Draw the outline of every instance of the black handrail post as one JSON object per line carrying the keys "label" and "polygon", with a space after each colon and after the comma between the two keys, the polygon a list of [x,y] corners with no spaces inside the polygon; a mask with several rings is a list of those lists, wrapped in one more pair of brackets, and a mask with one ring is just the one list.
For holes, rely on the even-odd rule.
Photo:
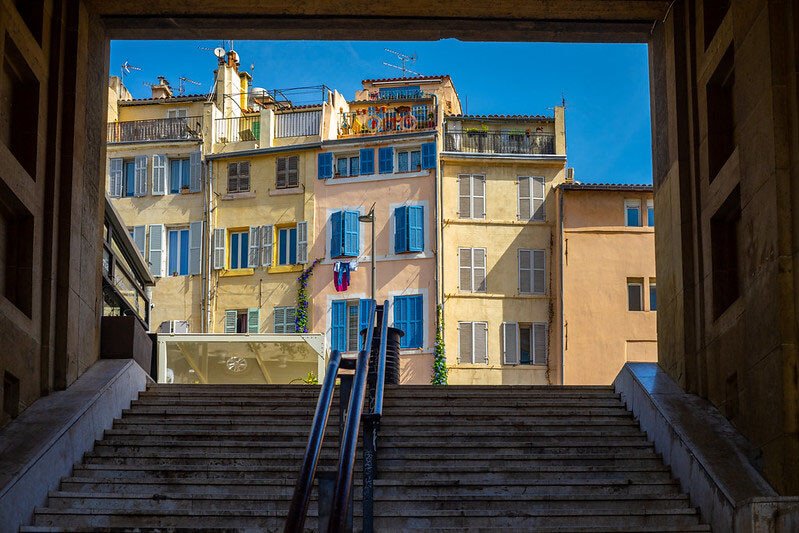
{"label": "black handrail post", "polygon": [[341,356],[339,350],[332,350],[326,373],[320,393],[299,476],[294,491],[284,530],[287,533],[294,533],[303,530],[315,474],[322,447],[323,440],[335,388],[335,383],[341,361]]}

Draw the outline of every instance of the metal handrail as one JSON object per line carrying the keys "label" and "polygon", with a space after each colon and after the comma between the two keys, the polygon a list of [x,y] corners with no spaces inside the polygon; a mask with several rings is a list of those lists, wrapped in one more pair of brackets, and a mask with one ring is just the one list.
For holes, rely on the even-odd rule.
{"label": "metal handrail", "polygon": [[341,355],[339,350],[333,350],[331,354],[327,369],[319,397],[301,469],[294,491],[285,527],[285,532],[303,531],[318,461],[321,451],[335,389],[335,384],[341,361]]}
{"label": "metal handrail", "polygon": [[[347,422],[341,438],[341,447],[338,468],[328,529],[329,533],[342,531],[346,528],[349,507],[351,503],[353,473],[357,449],[357,442],[364,402],[366,395],[366,387],[375,319],[376,304],[375,300],[369,300],[369,314],[363,348],[358,355],[356,368],[347,414]],[[384,313],[383,322],[387,318]]]}
{"label": "metal handrail", "polygon": [[389,301],[385,300],[383,308],[383,318],[381,326],[380,343],[380,348],[377,361],[377,366],[374,401],[372,415],[379,418],[382,414],[383,400],[385,380],[387,343],[387,337],[388,321],[386,317],[389,307]]}

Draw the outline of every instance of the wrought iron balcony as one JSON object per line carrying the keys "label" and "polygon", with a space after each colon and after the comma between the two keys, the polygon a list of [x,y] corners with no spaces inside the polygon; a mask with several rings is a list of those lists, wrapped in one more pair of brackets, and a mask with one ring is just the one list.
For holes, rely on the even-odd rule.
{"label": "wrought iron balcony", "polygon": [[555,155],[555,149],[554,134],[547,133],[509,132],[466,131],[449,131],[445,133],[445,151],[472,153],[503,154],[546,155]]}
{"label": "wrought iron balcony", "polygon": [[107,143],[114,143],[158,141],[189,140],[199,140],[202,136],[202,124],[203,120],[201,116],[129,121],[108,123],[107,128]]}
{"label": "wrought iron balcony", "polygon": [[436,128],[436,115],[434,111],[412,112],[408,107],[406,111],[378,111],[370,114],[366,110],[340,114],[338,133],[340,137],[349,136],[369,135],[413,132],[427,130]]}

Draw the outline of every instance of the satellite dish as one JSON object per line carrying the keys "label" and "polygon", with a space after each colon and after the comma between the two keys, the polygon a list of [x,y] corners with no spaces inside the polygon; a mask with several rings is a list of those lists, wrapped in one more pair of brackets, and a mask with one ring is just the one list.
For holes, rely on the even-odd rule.
{"label": "satellite dish", "polygon": [[223,59],[225,57],[226,53],[225,49],[221,47],[217,47],[214,51],[215,56],[219,58],[219,59]]}

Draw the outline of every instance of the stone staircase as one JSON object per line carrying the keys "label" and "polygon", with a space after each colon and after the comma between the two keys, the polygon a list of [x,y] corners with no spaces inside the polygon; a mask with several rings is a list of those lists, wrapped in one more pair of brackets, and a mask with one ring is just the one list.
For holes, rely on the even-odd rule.
{"label": "stone staircase", "polygon": [[[553,387],[387,386],[378,449],[378,477],[375,483],[375,525],[377,530],[480,531],[709,531],[617,395],[608,387]],[[148,388],[115,425],[50,496],[45,507],[36,509],[33,525],[21,531],[157,531],[182,530],[281,531],[307,438],[319,388],[308,386],[203,386],[157,385]],[[319,470],[334,471],[337,453],[338,419],[335,398]],[[355,527],[360,526],[360,466],[356,465]],[[317,525],[317,504],[315,490],[305,527],[313,531]]]}

